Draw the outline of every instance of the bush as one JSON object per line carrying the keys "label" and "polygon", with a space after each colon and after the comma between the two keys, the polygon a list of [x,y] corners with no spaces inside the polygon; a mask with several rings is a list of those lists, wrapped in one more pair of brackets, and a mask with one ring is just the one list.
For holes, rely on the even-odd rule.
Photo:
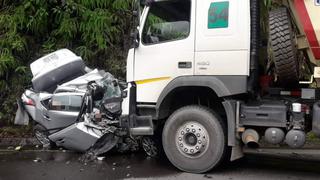
{"label": "bush", "polygon": [[82,56],[88,66],[103,69],[112,73],[117,77],[124,78],[125,74],[124,61],[128,49],[130,45],[131,14],[132,0],[22,0],[18,1],[14,0],[0,0],[0,103],[0,126],[11,124],[16,110],[15,106],[16,98],[19,98],[26,86],[30,85],[31,75],[28,65],[36,59],[46,54],[61,48],[67,48]]}

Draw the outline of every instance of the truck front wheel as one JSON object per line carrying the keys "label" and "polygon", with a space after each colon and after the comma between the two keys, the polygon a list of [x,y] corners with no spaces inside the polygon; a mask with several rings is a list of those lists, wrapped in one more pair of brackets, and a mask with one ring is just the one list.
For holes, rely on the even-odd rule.
{"label": "truck front wheel", "polygon": [[223,161],[227,148],[226,132],[225,127],[219,115],[212,111],[208,108],[200,106],[186,106],[174,112],[169,118],[165,124],[162,135],[163,146],[165,153],[172,164],[183,171],[194,173],[201,173],[206,172],[219,165]]}

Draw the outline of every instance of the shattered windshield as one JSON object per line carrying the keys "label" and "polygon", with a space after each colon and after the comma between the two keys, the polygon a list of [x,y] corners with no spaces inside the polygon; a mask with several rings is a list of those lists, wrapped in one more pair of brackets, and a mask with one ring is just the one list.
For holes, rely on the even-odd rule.
{"label": "shattered windshield", "polygon": [[97,84],[102,87],[105,89],[103,90],[105,90],[103,99],[107,99],[112,98],[121,97],[121,90],[119,85],[117,79],[116,79],[109,73],[104,73],[103,76],[103,78],[99,80],[97,80]]}

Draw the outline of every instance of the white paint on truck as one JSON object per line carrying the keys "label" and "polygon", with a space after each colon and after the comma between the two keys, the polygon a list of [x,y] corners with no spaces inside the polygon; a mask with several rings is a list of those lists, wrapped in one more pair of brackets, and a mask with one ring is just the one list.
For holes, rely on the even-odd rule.
{"label": "white paint on truck", "polygon": [[[250,51],[250,5],[248,1],[229,0],[229,14],[228,18],[229,24],[227,28],[220,28],[210,29],[207,27],[208,15],[208,11],[210,6],[211,0],[202,0],[200,1],[196,1],[197,5],[196,28],[196,35],[195,74],[198,75],[249,75],[249,67],[250,59],[249,55]],[[223,0],[218,0],[213,2],[226,2]]]}
{"label": "white paint on truck", "polygon": [[[129,51],[127,63],[127,82],[137,82],[137,102],[156,103],[163,89],[174,79],[181,76],[206,75],[234,75],[245,76],[249,75],[250,32],[250,6],[249,1],[228,0],[230,1],[219,0],[213,2],[228,2],[228,27],[220,28],[208,28],[209,13],[212,0],[190,0],[191,4],[190,10],[189,33],[187,37],[175,40],[165,41],[162,42],[157,36],[152,34],[152,28],[158,28],[164,31],[168,31],[158,27],[171,26],[171,30],[181,28],[186,25],[186,20],[181,20],[174,22],[164,22],[148,26],[148,19],[153,10],[157,5],[153,5],[145,8],[141,16],[140,33],[140,43],[138,48]],[[152,43],[145,43],[145,37],[148,32]],[[163,11],[169,11],[171,8],[163,8]],[[161,3],[167,3],[175,1],[161,1]],[[186,67],[179,69],[179,64]]]}

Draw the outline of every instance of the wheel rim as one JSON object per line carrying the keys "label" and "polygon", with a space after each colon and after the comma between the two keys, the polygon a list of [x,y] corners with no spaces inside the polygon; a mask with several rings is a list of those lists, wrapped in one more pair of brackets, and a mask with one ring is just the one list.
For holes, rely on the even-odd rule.
{"label": "wheel rim", "polygon": [[151,157],[156,157],[158,154],[158,150],[155,144],[151,138],[143,138],[142,142],[142,146],[146,154]]}
{"label": "wheel rim", "polygon": [[208,132],[206,128],[198,122],[192,121],[193,122],[188,122],[184,124],[177,130],[175,139],[176,145],[181,154],[187,157],[191,158],[195,158],[203,155],[207,150],[209,145],[209,141],[210,141]]}
{"label": "wheel rim", "polygon": [[36,139],[45,147],[50,145],[50,141],[46,135],[42,132],[41,132],[38,130],[36,130],[35,133]]}

